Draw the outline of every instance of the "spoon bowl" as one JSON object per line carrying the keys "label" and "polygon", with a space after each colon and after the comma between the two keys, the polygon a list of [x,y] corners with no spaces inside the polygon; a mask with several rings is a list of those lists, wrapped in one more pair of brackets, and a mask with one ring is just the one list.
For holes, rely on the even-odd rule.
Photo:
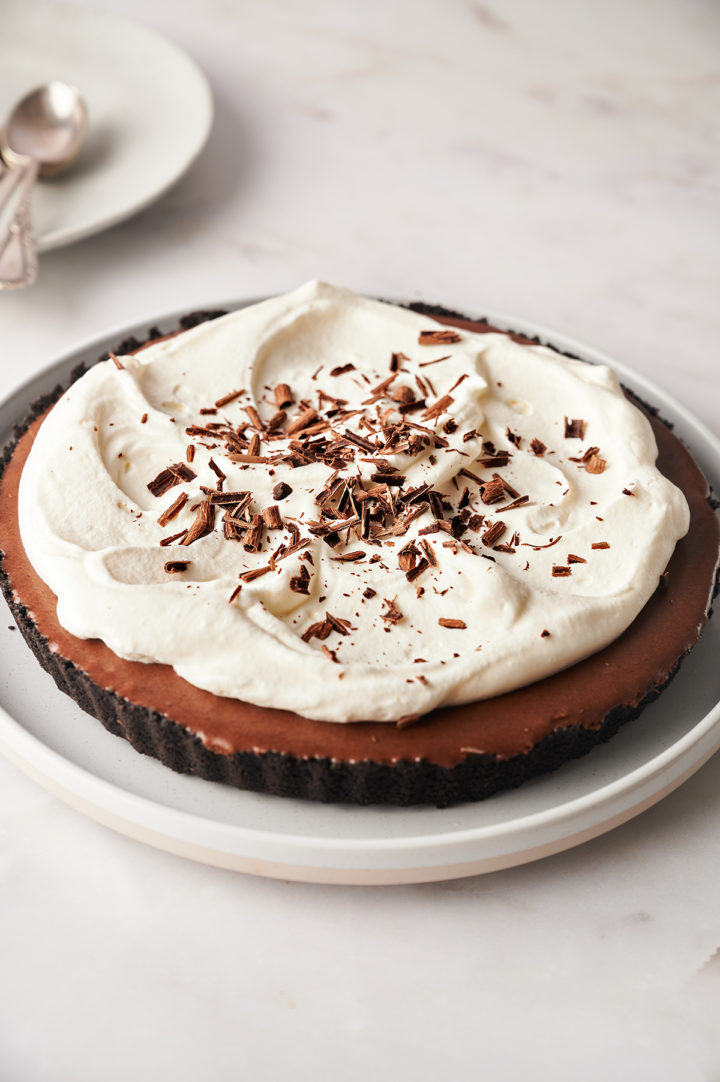
{"label": "spoon bowl", "polygon": [[16,104],[5,126],[0,147],[3,157],[8,165],[20,164],[30,159],[36,163],[41,176],[51,176],[65,169],[76,157],[84,141],[87,129],[87,111],[83,97],[75,87],[55,80],[30,92]]}

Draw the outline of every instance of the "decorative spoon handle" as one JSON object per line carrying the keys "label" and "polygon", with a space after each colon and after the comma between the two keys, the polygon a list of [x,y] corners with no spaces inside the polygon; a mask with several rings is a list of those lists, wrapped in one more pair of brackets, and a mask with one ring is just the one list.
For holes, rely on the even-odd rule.
{"label": "decorative spoon handle", "polygon": [[36,280],[38,271],[38,260],[32,233],[29,196],[32,185],[37,175],[37,167],[34,162],[29,162],[6,170],[0,177],[0,290],[22,288],[31,284]]}

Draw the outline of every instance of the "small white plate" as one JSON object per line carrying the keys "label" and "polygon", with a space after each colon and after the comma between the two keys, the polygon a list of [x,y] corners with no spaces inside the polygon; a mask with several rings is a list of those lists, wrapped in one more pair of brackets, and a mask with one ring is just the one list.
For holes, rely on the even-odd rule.
{"label": "small white plate", "polygon": [[[406,809],[313,804],[246,792],[171,772],[155,760],[138,755],[126,742],[113,736],[55,688],[8,619],[0,622],[0,750],[47,789],[94,819],[149,844],[207,863],[261,875],[315,882],[379,884],[420,882],[456,878],[512,866],[557,852],[601,834],[644,810],[682,783],[720,747],[720,622],[712,621],[671,685],[639,719],[628,724],[608,743],[554,773],[482,802],[443,809],[420,807]],[[658,406],[689,446],[716,490],[720,492],[720,443],[711,433],[659,389],[625,367],[572,340],[513,318],[485,313],[496,326],[520,330],[594,363],[610,363],[637,394]],[[146,324],[116,330],[71,352],[0,404],[0,446],[35,397],[64,381],[78,361],[91,362],[130,334],[144,335]],[[168,331],[177,324],[177,314],[152,321]],[[229,310],[252,301],[224,303]]]}
{"label": "small white plate", "polygon": [[144,27],[112,15],[76,7],[17,0],[2,0],[0,19],[0,124],[13,103],[34,87],[54,79],[76,85],[86,98],[89,114],[89,137],[76,163],[59,177],[39,181],[33,193],[32,216],[38,251],[44,251],[75,242],[128,218],[153,202],[184,174],[204,146],[212,124],[213,106],[209,83],[197,65],[180,48]]}

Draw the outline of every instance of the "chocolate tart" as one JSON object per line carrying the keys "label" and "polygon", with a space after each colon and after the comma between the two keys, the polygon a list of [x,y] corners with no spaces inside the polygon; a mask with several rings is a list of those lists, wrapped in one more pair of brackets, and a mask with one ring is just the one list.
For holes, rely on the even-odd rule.
{"label": "chocolate tart", "polygon": [[[249,790],[326,802],[448,806],[457,802],[480,800],[557,768],[612,737],[622,724],[638,716],[667,686],[708,621],[711,599],[716,592],[720,526],[706,481],[687,449],[650,407],[625,392],[647,414],[657,439],[659,469],[685,493],[691,512],[690,530],[678,544],[656,593],[624,634],[604,650],[547,679],[498,697],[457,707],[437,709],[406,728],[379,721],[336,725],[213,695],[187,684],[167,665],[123,661],[99,640],[79,640],[58,625],[55,596],[38,577],[24,554],[17,521],[17,494],[20,475],[38,425],[65,388],[59,387],[36,402],[0,458],[0,585],[20,630],[41,666],[82,709],[98,718],[108,731],[129,741],[138,752],[153,756],[172,769]],[[491,324],[472,322],[442,308],[414,304],[414,310],[478,332],[494,330]],[[118,346],[116,353],[129,352],[164,336],[154,327],[145,343],[130,338]],[[181,321],[180,331],[224,313],[194,313]],[[523,343],[533,341],[522,335],[512,336]]]}

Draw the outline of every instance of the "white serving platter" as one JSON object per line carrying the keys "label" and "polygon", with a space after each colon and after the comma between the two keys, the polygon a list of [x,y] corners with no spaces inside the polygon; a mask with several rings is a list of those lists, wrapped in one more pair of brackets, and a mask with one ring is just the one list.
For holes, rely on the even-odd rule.
{"label": "white serving platter", "polygon": [[[91,818],[145,843],[202,862],[249,873],[303,881],[346,884],[395,884],[460,878],[528,862],[584,842],[636,816],[680,785],[720,747],[720,624],[712,620],[675,680],[657,701],[604,746],[546,776],[482,802],[443,809],[416,807],[408,809],[315,804],[244,792],[171,772],[155,760],[138,755],[126,742],[111,735],[58,690],[30,653],[8,612],[0,627],[0,751],[43,786]],[[633,370],[574,340],[516,318],[483,312],[496,326],[521,331],[593,363],[611,364],[630,388],[656,406],[686,442],[716,491],[720,491],[720,441],[681,406]],[[177,326],[178,313],[119,328],[75,348],[0,404],[0,445],[4,443],[35,397],[64,381],[79,361],[91,362],[130,334],[143,335],[152,322],[167,331]],[[212,306],[233,309],[253,302],[245,299]]]}

